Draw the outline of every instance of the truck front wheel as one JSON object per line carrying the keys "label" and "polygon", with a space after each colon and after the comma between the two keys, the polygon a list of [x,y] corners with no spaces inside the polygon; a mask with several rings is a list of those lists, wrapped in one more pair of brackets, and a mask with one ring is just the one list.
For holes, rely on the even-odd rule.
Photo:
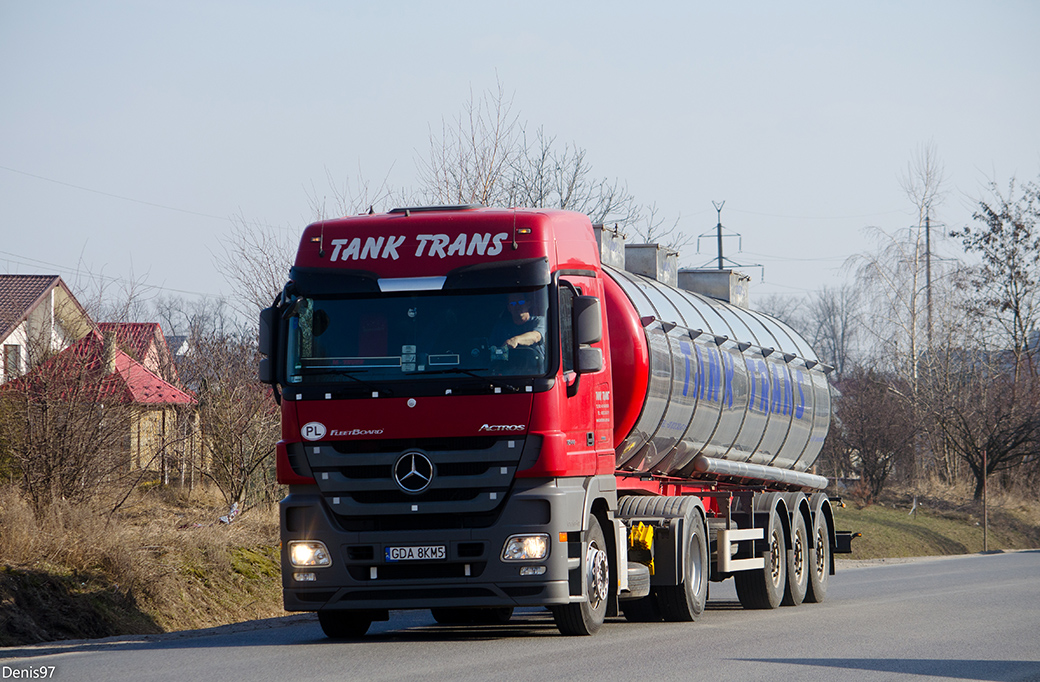
{"label": "truck front wheel", "polygon": [[610,585],[610,573],[608,549],[601,524],[595,516],[590,516],[588,520],[588,530],[586,534],[585,552],[581,569],[584,577],[587,599],[581,602],[551,607],[555,623],[562,634],[569,635],[594,635],[604,622],[608,601]]}
{"label": "truck front wheel", "polygon": [[326,636],[332,639],[353,639],[361,637],[367,632],[374,619],[368,612],[349,611],[318,611],[317,615],[322,629]]}

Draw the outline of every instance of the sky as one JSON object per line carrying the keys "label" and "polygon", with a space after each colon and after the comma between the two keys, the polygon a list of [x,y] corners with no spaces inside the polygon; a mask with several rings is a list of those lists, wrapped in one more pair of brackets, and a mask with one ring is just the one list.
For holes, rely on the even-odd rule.
{"label": "sky", "polygon": [[[988,185],[1040,178],[1040,3],[1029,1],[977,2],[559,2],[243,2],[0,1],[0,272],[60,275],[76,287],[101,276],[111,283],[143,281],[150,296],[217,296],[231,293],[215,259],[229,243],[234,221],[265,225],[295,235],[317,217],[314,206],[331,196],[330,182],[415,187],[417,162],[441,124],[457,115],[471,97],[501,86],[522,122],[585,150],[595,176],[621,180],[640,202],[657,204],[660,215],[691,236],[713,233],[718,217],[712,202],[724,202],[725,254],[752,275],[752,298],[803,295],[847,281],[846,259],[872,249],[868,226],[895,233],[918,223],[917,211],[900,186],[915,155],[933,148],[945,171],[945,198],[935,211],[936,235],[968,224]],[[682,251],[681,267],[701,266],[715,257],[713,237]],[[959,255],[957,242],[937,239],[936,251]]]}

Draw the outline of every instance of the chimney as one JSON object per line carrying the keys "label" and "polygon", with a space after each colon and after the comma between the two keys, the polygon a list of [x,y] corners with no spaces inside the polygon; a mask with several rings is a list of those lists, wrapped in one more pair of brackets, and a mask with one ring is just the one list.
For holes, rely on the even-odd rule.
{"label": "chimney", "polygon": [[111,375],[115,370],[116,347],[115,334],[113,330],[104,331],[102,351],[102,358],[103,368],[105,375]]}

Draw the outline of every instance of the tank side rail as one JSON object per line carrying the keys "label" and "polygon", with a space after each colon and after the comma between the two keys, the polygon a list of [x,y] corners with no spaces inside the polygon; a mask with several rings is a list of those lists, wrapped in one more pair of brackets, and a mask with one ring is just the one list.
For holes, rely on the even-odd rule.
{"label": "tank side rail", "polygon": [[[765,537],[765,528],[753,528],[738,529],[733,527],[732,510],[734,497],[741,499],[747,507],[751,509],[754,492],[748,490],[738,491],[729,491],[705,492],[704,495],[718,498],[720,506],[725,514],[725,528],[721,528],[716,531],[717,572],[724,574],[748,570],[765,569],[765,560],[763,556],[740,559],[731,558],[735,551],[734,542],[761,540]],[[749,515],[753,525],[754,514]]]}

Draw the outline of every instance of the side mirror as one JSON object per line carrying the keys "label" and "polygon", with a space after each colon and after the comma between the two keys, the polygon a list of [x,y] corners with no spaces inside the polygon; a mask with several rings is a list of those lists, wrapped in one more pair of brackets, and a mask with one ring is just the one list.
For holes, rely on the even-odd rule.
{"label": "side mirror", "polygon": [[270,359],[265,357],[260,359],[258,369],[258,375],[260,383],[269,384],[273,384],[277,382],[273,371],[273,366]]}
{"label": "side mirror", "polygon": [[259,338],[258,349],[260,353],[268,357],[273,357],[276,337],[275,328],[276,330],[277,309],[273,307],[260,310],[259,319]]}
{"label": "side mirror", "polygon": [[591,373],[602,371],[604,364],[604,360],[602,350],[598,348],[584,347],[578,349],[577,367],[576,370],[578,374]]}
{"label": "side mirror", "polygon": [[573,300],[573,318],[576,343],[583,345],[599,342],[602,338],[602,324],[601,305],[598,298],[591,296],[576,296]]}
{"label": "side mirror", "polygon": [[276,308],[272,307],[261,310],[259,317],[259,331],[258,350],[264,357],[260,359],[258,369],[259,381],[266,384],[276,384],[276,379],[274,370],[277,341],[277,334],[278,312]]}

